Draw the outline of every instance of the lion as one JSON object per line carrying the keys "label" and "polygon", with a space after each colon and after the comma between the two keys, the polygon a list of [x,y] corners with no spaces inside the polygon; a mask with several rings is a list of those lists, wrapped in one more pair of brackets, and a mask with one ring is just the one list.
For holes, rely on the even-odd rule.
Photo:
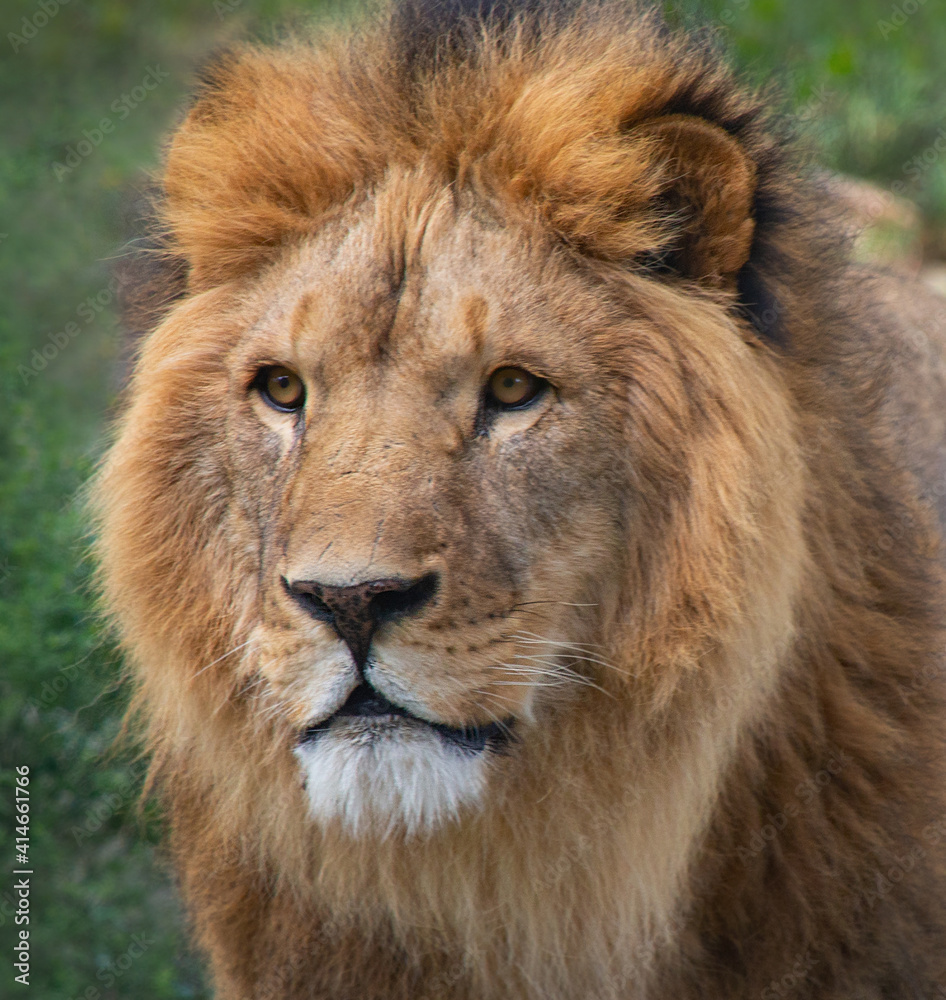
{"label": "lion", "polygon": [[165,806],[180,889],[221,999],[619,1000],[931,998],[946,990],[946,833],[943,534],[946,523],[944,309],[917,288],[856,262],[818,176],[805,168],[768,100],[742,84],[707,38],[667,27],[647,5],[585,0],[551,6],[404,0],[350,28],[230,51],[213,63],[168,148],[157,209],[159,250],[139,288],[137,360],[93,494],[103,602],[122,639],[134,693],[130,716],[152,759],[149,788]]}

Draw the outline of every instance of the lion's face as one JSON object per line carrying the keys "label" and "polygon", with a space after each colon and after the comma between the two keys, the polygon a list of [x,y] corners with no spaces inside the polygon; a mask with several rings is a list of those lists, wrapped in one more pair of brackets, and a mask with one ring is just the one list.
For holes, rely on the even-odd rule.
{"label": "lion's face", "polygon": [[583,681],[582,659],[602,656],[586,643],[603,615],[613,614],[627,520],[633,516],[623,471],[590,441],[623,436],[628,388],[604,342],[608,311],[546,242],[529,247],[524,231],[461,217],[447,197],[426,205],[411,223],[391,223],[398,192],[392,189],[342,219],[271,272],[249,298],[238,343],[226,356],[229,390],[226,437],[231,480],[241,483],[238,528],[244,544],[259,553],[259,619],[250,637],[262,678],[293,727],[312,809],[319,818],[339,817],[355,829],[370,819],[416,828],[436,825],[482,794],[491,760],[532,726],[548,725],[546,707]]}
{"label": "lion's face", "polygon": [[[131,643],[154,724],[198,756],[212,786],[250,801],[242,784],[232,785],[233,753],[247,753],[246,774],[264,786],[273,761],[291,762],[316,822],[355,835],[434,831],[508,795],[546,793],[555,757],[591,738],[603,759],[640,744],[671,700],[726,684],[734,722],[767,682],[775,648],[790,635],[790,604],[799,574],[798,467],[786,396],[767,357],[732,320],[724,299],[580,256],[527,212],[428,180],[422,170],[398,171],[256,272],[191,295],[150,337],[139,362],[123,429],[97,488],[105,519],[105,594]],[[729,722],[714,739],[725,753]]]}

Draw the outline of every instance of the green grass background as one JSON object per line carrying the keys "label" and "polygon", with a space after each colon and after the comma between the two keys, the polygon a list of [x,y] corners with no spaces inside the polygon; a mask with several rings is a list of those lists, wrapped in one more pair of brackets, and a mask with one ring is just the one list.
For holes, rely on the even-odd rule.
{"label": "green grass background", "polygon": [[[32,770],[32,995],[47,1000],[62,998],[159,1000],[208,996],[199,964],[189,950],[170,874],[160,857],[160,817],[135,814],[141,767],[127,754],[108,754],[120,724],[124,695],[115,689],[117,656],[98,628],[91,607],[82,519],[76,496],[102,451],[104,422],[115,396],[118,335],[110,287],[112,263],[128,236],[136,195],[160,160],[161,144],[200,63],[219,45],[248,33],[269,37],[275,24],[319,11],[319,5],[275,0],[163,0],[159,3],[85,0],[4,3],[0,11],[0,490],[0,998],[26,991],[12,980],[12,767],[26,763]],[[937,157],[916,177],[906,169],[912,157],[925,154],[946,128],[946,0],[907,0],[904,14],[887,2],[828,4],[821,0],[707,0],[698,16],[695,3],[677,4],[676,16],[715,25],[751,80],[782,84],[785,108],[798,119],[802,139],[824,164],[890,186],[899,181],[924,211],[928,252],[946,255],[946,156]],[[115,128],[67,174],[53,168],[105,116]],[[151,66],[169,75],[121,120],[112,105],[141,82]],[[27,375],[33,356],[72,322],[78,331],[39,374]]]}

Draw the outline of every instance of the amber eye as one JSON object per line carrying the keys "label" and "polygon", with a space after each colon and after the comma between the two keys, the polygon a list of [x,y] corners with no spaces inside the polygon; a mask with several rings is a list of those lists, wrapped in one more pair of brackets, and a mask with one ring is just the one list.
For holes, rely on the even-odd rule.
{"label": "amber eye", "polygon": [[279,410],[290,412],[301,408],[305,400],[305,387],[300,377],[290,369],[280,366],[270,366],[260,370],[254,383],[263,397],[270,405]]}
{"label": "amber eye", "polygon": [[522,407],[536,399],[548,383],[542,379],[521,368],[513,367],[504,367],[495,371],[489,378],[487,390],[490,401],[500,408],[513,408]]}

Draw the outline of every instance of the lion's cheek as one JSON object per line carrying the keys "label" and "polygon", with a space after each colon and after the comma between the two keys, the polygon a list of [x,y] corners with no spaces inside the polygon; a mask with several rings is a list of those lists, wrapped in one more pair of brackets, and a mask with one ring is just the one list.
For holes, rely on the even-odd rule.
{"label": "lion's cheek", "polygon": [[503,719],[527,719],[532,717],[534,701],[533,685],[519,673],[510,672],[501,662],[472,666],[443,653],[435,667],[424,662],[399,662],[398,658],[394,659],[396,666],[390,667],[388,657],[381,657],[371,680],[383,685],[399,702],[419,717],[454,727],[468,726],[472,723],[484,724]]}
{"label": "lion's cheek", "polygon": [[293,729],[300,732],[313,721],[327,718],[344,702],[358,681],[351,655],[343,645],[333,638],[319,639],[261,625],[254,630],[251,640],[257,652],[258,673],[266,686],[266,697],[274,703],[274,709],[292,725]]}

